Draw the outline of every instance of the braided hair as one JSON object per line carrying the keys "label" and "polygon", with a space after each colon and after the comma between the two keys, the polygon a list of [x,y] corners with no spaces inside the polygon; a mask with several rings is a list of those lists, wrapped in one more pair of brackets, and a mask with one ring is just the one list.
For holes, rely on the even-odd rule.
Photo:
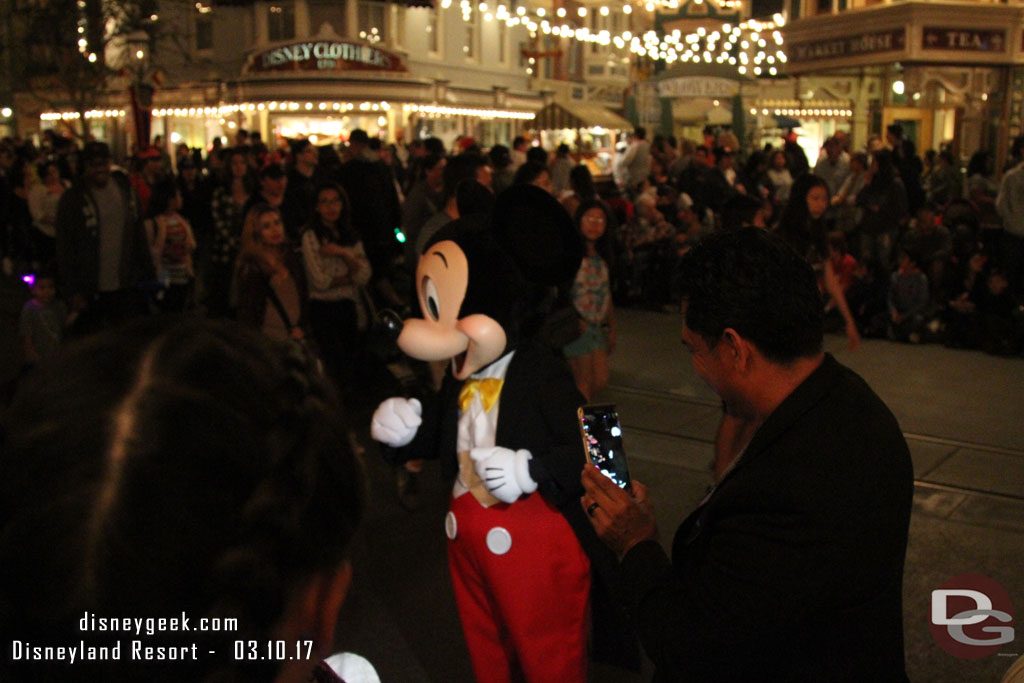
{"label": "braided hair", "polygon": [[[13,662],[5,657],[0,667],[0,680],[126,680],[127,673],[149,681],[270,681],[276,676],[278,661],[235,661],[235,641],[266,641],[274,636],[292,596],[309,580],[341,567],[363,510],[364,481],[330,387],[295,346],[287,352],[261,335],[232,322],[144,320],[119,332],[89,338],[30,380],[12,405],[0,468],[0,624],[5,632],[34,646],[122,642],[121,661],[54,666],[48,662]],[[190,632],[146,634],[82,632],[78,627],[85,611],[99,617],[173,617],[185,613],[192,621]],[[199,661],[136,662],[126,653],[133,638],[145,645],[172,648],[198,643]],[[195,632],[201,618],[238,619],[236,632]]]}

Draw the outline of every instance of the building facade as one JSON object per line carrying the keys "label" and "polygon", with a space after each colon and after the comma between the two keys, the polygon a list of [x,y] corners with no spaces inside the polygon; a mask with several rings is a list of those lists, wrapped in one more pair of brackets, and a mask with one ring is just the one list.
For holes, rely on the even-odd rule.
{"label": "building facade", "polygon": [[[560,3],[557,10],[465,0],[441,0],[424,7],[364,0],[279,0],[236,3],[163,1],[160,5],[158,40],[139,49],[128,40],[107,46],[107,62],[125,64],[124,77],[115,79],[86,116],[93,136],[133,146],[132,85],[142,85],[138,106],[153,113],[149,132],[171,142],[207,148],[216,136],[232,141],[237,130],[259,131],[265,141],[303,136],[322,143],[344,141],[352,129],[359,128],[388,140],[436,135],[450,145],[457,136],[470,136],[485,144],[510,141],[515,135],[535,128],[534,116],[545,104],[583,102],[621,111],[631,75],[630,53],[601,40],[588,43],[555,28],[611,33],[635,25],[628,15],[604,6]],[[81,124],[82,112],[67,107],[49,108],[23,96],[15,109],[21,133]]]}
{"label": "building facade", "polygon": [[863,145],[870,134],[881,132],[891,123],[899,123],[920,151],[948,146],[965,158],[979,148],[1005,154],[1009,137],[1022,133],[1024,73],[1024,5],[987,2],[881,2],[877,0],[789,0],[790,21],[785,30],[788,59],[786,72],[796,79],[799,96],[841,98],[850,101],[852,137],[856,145]]}

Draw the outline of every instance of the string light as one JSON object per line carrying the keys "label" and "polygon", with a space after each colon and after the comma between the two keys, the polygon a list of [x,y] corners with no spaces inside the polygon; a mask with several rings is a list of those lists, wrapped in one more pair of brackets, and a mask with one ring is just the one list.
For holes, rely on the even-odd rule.
{"label": "string light", "polygon": [[[317,109],[321,111],[329,110],[337,112],[354,111],[373,113],[379,118],[392,109],[392,104],[386,101],[374,102],[308,102],[249,102],[201,107],[170,107],[152,109],[152,116],[161,118],[171,116],[179,118],[210,118],[229,123],[225,117],[241,112],[269,111],[292,111]],[[405,104],[402,110],[429,116],[459,115],[488,119],[502,119],[529,120],[534,118],[534,112],[425,105]],[[84,114],[85,118],[123,118],[127,113],[123,110],[90,110]],[[75,112],[46,112],[40,115],[40,120],[70,120],[82,118],[82,114]]]}
{"label": "string light", "polygon": [[[783,14],[776,14],[771,21],[749,20],[737,23],[724,23],[717,28],[699,27],[684,35],[678,28],[667,34],[650,30],[645,32],[640,41],[627,30],[615,36],[608,30],[592,31],[585,26],[553,25],[548,19],[549,11],[542,7],[531,10],[521,6],[516,9],[516,16],[499,11],[497,19],[510,27],[521,25],[526,26],[534,38],[540,33],[625,50],[642,57],[673,63],[678,61],[710,64],[714,63],[734,65],[741,75],[747,72],[748,65],[765,63],[772,68],[755,70],[755,75],[777,75],[779,69],[774,66],[776,62],[785,64],[787,60],[783,51],[783,37],[779,29],[787,23]],[[678,8],[679,0],[650,0],[644,4],[650,12],[662,7]],[[742,4],[742,0],[715,0],[719,7],[738,11]],[[464,21],[472,21],[470,0],[461,0]],[[564,6],[551,10],[557,18],[566,19],[569,13]],[[608,17],[611,11],[606,5],[590,9]],[[632,5],[628,3],[619,8],[625,14],[632,14]],[[581,6],[577,11],[578,17],[586,17],[590,10]],[[478,6],[482,11],[488,6],[481,1]],[[769,36],[774,44],[769,48]],[[774,53],[769,61],[769,51]]]}
{"label": "string light", "polygon": [[535,117],[535,112],[520,112],[504,110],[464,108],[432,105],[404,105],[403,111],[424,114],[428,116],[441,116],[454,115],[469,116],[486,119],[501,119],[530,120]]}

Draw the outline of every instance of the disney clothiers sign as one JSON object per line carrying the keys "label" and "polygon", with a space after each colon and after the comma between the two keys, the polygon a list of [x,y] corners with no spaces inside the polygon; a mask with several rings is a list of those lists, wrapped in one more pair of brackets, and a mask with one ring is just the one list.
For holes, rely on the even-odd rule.
{"label": "disney clothiers sign", "polygon": [[359,43],[331,40],[304,41],[278,46],[253,55],[250,59],[247,68],[249,72],[295,71],[336,71],[359,70],[405,71],[406,67],[400,56],[382,49]]}

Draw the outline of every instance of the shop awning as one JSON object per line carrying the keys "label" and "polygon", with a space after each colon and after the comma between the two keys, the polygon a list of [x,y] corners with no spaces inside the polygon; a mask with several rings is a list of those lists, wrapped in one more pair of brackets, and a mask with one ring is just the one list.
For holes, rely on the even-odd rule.
{"label": "shop awning", "polygon": [[570,129],[599,127],[612,130],[632,130],[635,126],[624,118],[599,104],[584,102],[568,104],[552,103],[538,111],[532,125],[537,129],[548,130],[570,128]]}

